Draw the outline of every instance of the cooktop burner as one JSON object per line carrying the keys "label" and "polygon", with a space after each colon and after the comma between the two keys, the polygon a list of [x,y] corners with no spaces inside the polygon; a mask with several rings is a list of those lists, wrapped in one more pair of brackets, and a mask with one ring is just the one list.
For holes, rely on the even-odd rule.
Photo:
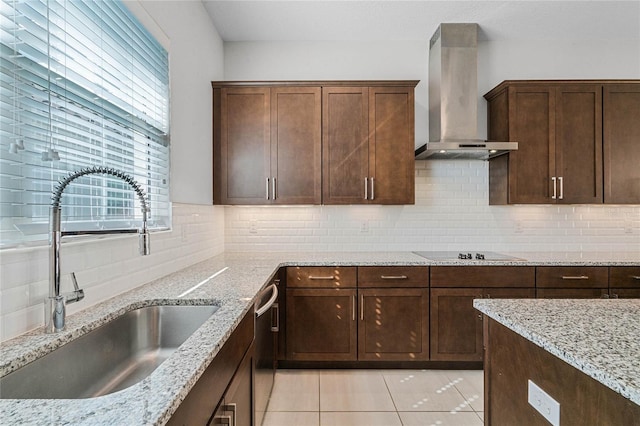
{"label": "cooktop burner", "polygon": [[414,253],[429,260],[438,261],[461,260],[493,261],[523,261],[526,259],[523,259],[499,253],[487,251],[485,252],[472,252],[464,251],[466,252],[444,251],[416,251]]}

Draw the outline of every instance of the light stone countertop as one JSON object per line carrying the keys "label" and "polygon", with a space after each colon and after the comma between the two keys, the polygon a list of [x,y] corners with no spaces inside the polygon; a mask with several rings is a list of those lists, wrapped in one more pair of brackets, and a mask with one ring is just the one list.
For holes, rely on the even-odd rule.
{"label": "light stone countertop", "polygon": [[476,299],[473,307],[584,373],[640,406],[640,299],[523,299],[517,300],[499,299]]}
{"label": "light stone countertop", "polygon": [[[539,258],[526,261],[486,262],[480,261],[430,261],[410,252],[365,252],[231,253],[227,252],[139,287],[69,316],[66,331],[48,336],[38,329],[2,343],[0,347],[0,377],[13,371],[98,327],[130,310],[146,306],[168,304],[214,304],[220,307],[188,340],[148,377],[135,385],[115,393],[95,398],[71,400],[0,400],[0,424],[63,424],[86,425],[128,424],[165,424],[255,301],[257,295],[281,266],[338,266],[343,265],[366,266],[404,265],[409,266],[461,265],[601,265],[640,265],[640,255],[634,253],[613,256],[599,255],[588,260],[582,255]],[[199,284],[198,288],[183,296],[179,295]],[[517,255],[528,260],[526,252]],[[224,269],[219,275],[209,278]]]}

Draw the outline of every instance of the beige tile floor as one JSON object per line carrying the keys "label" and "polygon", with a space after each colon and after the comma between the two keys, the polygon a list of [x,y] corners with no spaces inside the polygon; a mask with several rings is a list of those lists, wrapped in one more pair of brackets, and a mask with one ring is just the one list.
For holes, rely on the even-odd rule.
{"label": "beige tile floor", "polygon": [[455,370],[278,370],[270,403],[262,426],[477,426],[483,426],[483,371]]}

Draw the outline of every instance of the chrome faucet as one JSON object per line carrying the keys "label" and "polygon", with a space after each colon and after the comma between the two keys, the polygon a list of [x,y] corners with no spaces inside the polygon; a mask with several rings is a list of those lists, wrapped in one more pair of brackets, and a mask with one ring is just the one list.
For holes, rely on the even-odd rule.
{"label": "chrome faucet", "polygon": [[[84,291],[78,287],[77,281],[74,273],[71,274],[74,287],[74,291],[64,294],[60,294],[60,254],[61,238],[68,235],[112,234],[139,233],[139,248],[141,256],[150,254],[150,238],[147,226],[147,215],[150,210],[143,191],[138,183],[129,175],[116,169],[97,166],[82,169],[72,173],[60,181],[54,189],[52,195],[52,201],[50,209],[50,219],[49,242],[50,247],[49,262],[49,296],[45,301],[45,333],[53,333],[62,331],[65,327],[66,309],[66,304],[81,301],[84,297]],[[118,178],[129,184],[139,197],[143,216],[142,227],[138,229],[92,230],[84,231],[61,231],[61,209],[60,205],[62,194],[68,185],[76,179],[89,174],[107,174]]]}

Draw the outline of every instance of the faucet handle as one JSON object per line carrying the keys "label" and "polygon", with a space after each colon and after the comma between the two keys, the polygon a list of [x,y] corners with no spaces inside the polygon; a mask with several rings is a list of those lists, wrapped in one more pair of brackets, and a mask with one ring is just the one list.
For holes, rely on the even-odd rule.
{"label": "faucet handle", "polygon": [[84,290],[79,288],[77,280],[75,274],[75,272],[71,272],[71,277],[74,287],[74,291],[64,295],[65,301],[67,303],[72,303],[80,301],[84,298]]}

